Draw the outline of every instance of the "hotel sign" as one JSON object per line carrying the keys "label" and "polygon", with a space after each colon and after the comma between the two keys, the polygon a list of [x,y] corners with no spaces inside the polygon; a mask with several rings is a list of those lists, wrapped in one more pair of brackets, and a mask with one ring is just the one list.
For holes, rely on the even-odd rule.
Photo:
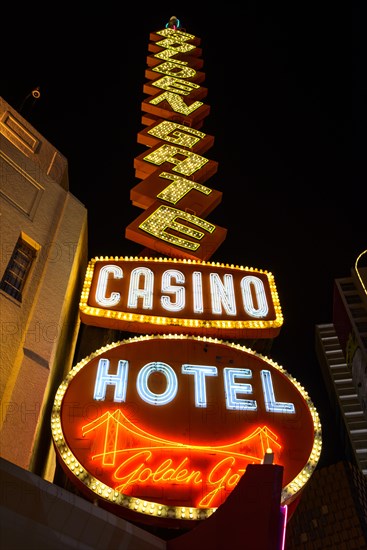
{"label": "hotel sign", "polygon": [[170,259],[118,258],[90,260],[87,270],[80,305],[81,320],[86,324],[139,333],[175,333],[199,335],[214,335],[221,338],[272,338],[278,335],[283,320],[277,292],[272,274],[265,271],[221,264]]}
{"label": "hotel sign", "polygon": [[305,390],[279,365],[247,348],[217,339],[179,335],[163,336],[153,335],[137,337],[109,345],[97,351],[74,367],[60,386],[55,397],[51,423],[54,446],[66,473],[83,493],[91,499],[98,498],[100,505],[127,519],[149,522],[188,526],[207,518],[223,503],[237,484],[249,464],[262,464],[266,452],[273,453],[275,462],[284,466],[282,504],[289,504],[298,497],[315,469],[321,450],[320,425],[317,413]]}
{"label": "hotel sign", "polygon": [[275,463],[284,466],[282,504],[294,503],[315,469],[321,453],[321,428],[317,412],[304,389],[279,365],[249,349],[227,340],[273,338],[279,334],[283,319],[273,275],[264,270],[207,261],[226,237],[226,230],[205,219],[222,200],[222,192],[207,187],[206,182],[217,170],[217,163],[204,156],[215,139],[201,131],[201,126],[210,109],[201,101],[208,93],[201,85],[204,75],[200,58],[199,39],[182,31],[168,28],[152,34],[144,90],[149,96],[142,104],[144,130],[139,133],[137,141],[150,149],[135,158],[136,177],[141,180],[131,191],[130,197],[134,205],[142,209],[142,214],[126,228],[125,237],[167,257],[100,257],[89,261],[79,306],[81,320],[84,324],[136,333],[140,336],[105,346],[74,366],[60,386],[55,397],[51,423],[54,446],[65,472],[87,498],[99,500],[99,505],[129,520],[175,527],[191,527],[210,516],[227,498],[250,464],[261,464],[269,450]]}

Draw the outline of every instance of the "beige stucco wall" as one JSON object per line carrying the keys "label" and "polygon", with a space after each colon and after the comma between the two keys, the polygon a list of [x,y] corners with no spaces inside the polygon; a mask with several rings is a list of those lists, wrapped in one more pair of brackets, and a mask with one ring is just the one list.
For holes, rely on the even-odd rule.
{"label": "beige stucco wall", "polygon": [[68,190],[67,160],[25,120],[5,102],[0,97],[0,278],[2,277],[18,239],[22,231],[33,242],[38,251],[25,287],[21,304],[0,290],[0,342],[1,346],[0,375],[0,456],[24,468],[30,469],[41,462],[36,453],[46,453],[47,423],[53,392],[72,365],[79,325],[78,305],[87,263],[87,210]]}

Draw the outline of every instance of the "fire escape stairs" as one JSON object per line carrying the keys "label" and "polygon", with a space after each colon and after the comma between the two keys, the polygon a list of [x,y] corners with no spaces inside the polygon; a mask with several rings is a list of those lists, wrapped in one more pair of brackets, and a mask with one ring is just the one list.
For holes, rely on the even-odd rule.
{"label": "fire escape stairs", "polygon": [[328,366],[329,376],[334,388],[339,405],[354,454],[356,462],[363,474],[367,477],[367,413],[363,411],[361,402],[358,396],[357,390],[353,382],[351,370],[347,364],[337,335],[334,326],[331,324],[318,326],[318,332],[323,350],[325,362]]}

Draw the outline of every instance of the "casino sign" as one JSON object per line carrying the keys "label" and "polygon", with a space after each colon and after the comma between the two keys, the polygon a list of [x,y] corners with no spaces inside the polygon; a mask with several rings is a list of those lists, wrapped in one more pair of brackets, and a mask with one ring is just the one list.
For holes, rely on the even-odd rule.
{"label": "casino sign", "polygon": [[278,335],[283,322],[283,318],[274,279],[271,273],[251,268],[224,264],[162,258],[96,258],[89,262],[80,303],[80,319],[86,324],[138,333],[156,333],[175,332],[197,335],[208,335],[223,338],[272,338]]}
{"label": "casino sign", "polygon": [[[144,129],[138,134],[138,142],[150,148],[134,159],[135,175],[141,181],[130,191],[131,202],[143,211],[125,230],[125,237],[145,247],[139,257],[100,257],[89,261],[79,306],[80,317],[83,324],[135,333],[132,338],[107,345],[76,364],[59,387],[54,400],[51,422],[53,442],[60,464],[75,486],[90,500],[126,520],[166,527],[192,528],[212,515],[227,499],[245,473],[247,466],[266,463],[269,457],[283,468],[281,505],[294,507],[317,465],[321,452],[321,426],[317,412],[304,388],[277,363],[242,345],[226,340],[271,339],[279,334],[283,319],[273,275],[263,270],[208,261],[225,239],[227,230],[205,219],[221,203],[222,193],[205,185],[216,172],[218,163],[204,156],[214,143],[214,138],[200,129],[211,108],[200,100],[206,97],[199,39],[180,30],[167,28],[151,35],[144,93],[149,95],[142,103]],[[152,258],[152,252],[166,255]]]}
{"label": "casino sign", "polygon": [[280,366],[266,357],[240,345],[208,337],[177,335],[152,335],[135,337],[105,346],[84,359],[71,370],[57,391],[52,412],[52,435],[56,452],[66,473],[86,497],[123,518],[148,523],[191,527],[210,516],[226,499],[237,484],[249,464],[261,464],[267,451],[274,455],[274,462],[284,466],[281,502],[287,506],[298,497],[314,471],[321,453],[321,429],[318,414],[308,395],[298,382]]}

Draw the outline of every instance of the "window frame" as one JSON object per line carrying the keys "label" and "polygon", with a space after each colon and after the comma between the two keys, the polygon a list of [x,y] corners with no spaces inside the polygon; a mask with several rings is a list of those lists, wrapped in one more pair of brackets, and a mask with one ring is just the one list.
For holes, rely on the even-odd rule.
{"label": "window frame", "polygon": [[6,268],[0,282],[0,291],[10,297],[18,303],[22,303],[25,287],[31,272],[40,247],[35,241],[23,232],[21,232],[18,238]]}

